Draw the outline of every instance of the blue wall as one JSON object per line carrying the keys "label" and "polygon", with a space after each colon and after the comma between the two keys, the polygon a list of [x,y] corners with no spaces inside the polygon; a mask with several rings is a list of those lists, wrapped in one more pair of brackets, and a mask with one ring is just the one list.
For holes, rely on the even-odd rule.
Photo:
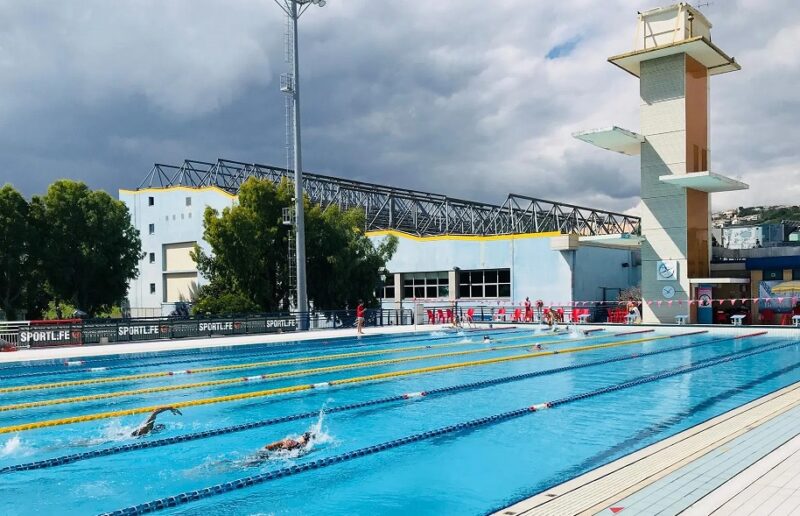
{"label": "blue wall", "polygon": [[[422,239],[400,236],[398,250],[387,266],[390,273],[449,271],[456,267],[462,270],[506,268],[511,268],[512,296],[509,301],[520,303],[528,296],[532,300],[541,299],[547,304],[566,303],[579,300],[598,300],[603,297],[600,287],[625,288],[639,283],[639,267],[633,267],[632,252],[628,250],[584,245],[574,251],[556,251],[551,249],[551,237],[524,237],[500,239],[467,237],[460,239],[455,237]],[[381,241],[386,236],[372,236],[373,241]],[[623,267],[622,263],[628,263],[629,267]]]}
{"label": "blue wall", "polygon": [[[640,267],[634,267],[632,251],[610,248],[583,246],[576,251],[574,274],[574,292],[576,300],[602,300],[602,291],[600,287],[619,288],[623,289],[633,285],[639,284]],[[616,293],[609,292],[609,298],[616,298]],[[624,263],[628,263],[628,267],[623,267]]]}

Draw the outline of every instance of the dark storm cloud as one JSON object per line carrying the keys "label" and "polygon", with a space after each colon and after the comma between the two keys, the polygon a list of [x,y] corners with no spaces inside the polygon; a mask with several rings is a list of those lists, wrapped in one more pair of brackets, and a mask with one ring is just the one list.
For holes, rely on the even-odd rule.
{"label": "dark storm cloud", "polygon": [[[578,0],[534,6],[520,0],[485,1],[389,2],[331,0],[324,9],[311,9],[301,20],[302,98],[305,169],[313,171],[437,192],[500,204],[509,192],[621,211],[636,205],[639,185],[638,160],[601,151],[571,138],[575,130],[616,125],[638,130],[638,88],[636,80],[604,62],[607,56],[630,50],[637,10],[652,6]],[[270,0],[81,1],[75,2],[0,0],[0,154],[4,159],[0,182],[11,181],[28,194],[40,192],[56,177],[73,177],[108,190],[135,187],[154,162],[178,163],[185,158],[212,161],[219,157],[284,165],[284,107],[277,79],[284,70],[282,14]],[[714,206],[782,200],[799,197],[796,154],[798,104],[793,86],[800,77],[800,17],[791,3],[742,0],[713,6],[705,12],[714,23],[714,41],[741,61],[744,71],[712,79],[712,168],[754,183],[750,193],[719,196]],[[558,59],[546,58],[558,48]]]}

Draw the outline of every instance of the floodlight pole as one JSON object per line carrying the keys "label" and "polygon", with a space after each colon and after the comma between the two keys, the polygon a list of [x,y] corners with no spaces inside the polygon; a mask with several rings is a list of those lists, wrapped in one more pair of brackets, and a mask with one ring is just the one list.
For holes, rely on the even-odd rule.
{"label": "floodlight pole", "polygon": [[306,313],[308,312],[305,235],[304,220],[304,201],[302,175],[301,126],[300,113],[298,35],[298,22],[299,14],[297,1],[291,0],[290,10],[293,27],[293,61],[292,65],[293,81],[293,116],[294,130],[295,200],[296,257],[297,291],[296,310],[301,313],[299,329],[304,330],[308,329]]}
{"label": "floodlight pole", "polygon": [[306,257],[304,215],[303,175],[302,166],[301,131],[299,61],[298,28],[298,19],[310,5],[314,4],[321,7],[325,5],[325,0],[274,0],[284,10],[291,20],[292,28],[292,76],[290,85],[293,107],[293,133],[295,189],[294,197],[295,213],[296,257],[296,302],[295,309],[300,315],[298,326],[300,330],[308,330],[308,313],[309,309],[307,291]]}

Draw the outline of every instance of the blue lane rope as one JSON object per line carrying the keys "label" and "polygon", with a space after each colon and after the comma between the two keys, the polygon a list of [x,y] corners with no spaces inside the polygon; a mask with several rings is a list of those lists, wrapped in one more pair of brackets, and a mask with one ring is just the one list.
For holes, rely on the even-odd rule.
{"label": "blue lane rope", "polygon": [[553,407],[628,388],[705,368],[796,345],[798,342],[788,342],[752,351],[748,350],[735,352],[721,358],[693,363],[611,386],[545,403],[531,406],[443,427],[430,431],[413,434],[409,436],[337,455],[238,479],[193,491],[190,491],[102,514],[101,516],[135,516],[185,504],[190,502],[215,496],[251,486],[348,461],[428,439],[452,433],[495,424]]}
{"label": "blue lane rope", "polygon": [[[217,356],[202,358],[194,358],[132,365],[104,366],[103,371],[122,369],[128,369],[221,360],[237,360],[241,358],[256,357],[266,357],[290,354],[366,347],[369,346],[398,345],[411,342],[453,339],[463,336],[458,333],[451,333],[445,336],[421,336],[417,338],[379,343],[358,343],[326,347],[322,344],[312,349],[299,350],[301,349],[276,350],[272,352],[236,353],[226,356]],[[46,365],[49,366],[63,366],[60,369],[0,376],[0,380],[10,380],[45,376],[95,372],[92,367],[81,368],[69,367],[64,366],[64,361]],[[72,359],[88,366],[112,361],[127,360],[149,357],[135,356],[139,353],[135,353],[128,356],[103,358],[92,360]],[[488,333],[501,333],[503,335],[529,332],[533,330],[504,330],[494,329],[485,331]],[[248,351],[252,350],[251,346],[270,346],[275,349],[279,344],[260,345],[249,345],[235,346],[246,348],[241,351]],[[201,354],[217,348],[205,348],[201,351],[194,351],[174,356],[181,356],[193,354]],[[230,352],[231,346],[218,348]],[[387,352],[391,352],[391,348],[387,348]],[[169,353],[163,356],[172,356]]]}
{"label": "blue lane rope", "polygon": [[[148,441],[144,441],[73,454],[32,462],[8,466],[0,468],[0,474],[21,471],[50,468],[89,459],[144,449],[159,447],[274,425],[287,422],[318,417],[321,411],[310,411],[280,417],[235,425],[194,433]],[[620,355],[590,362],[496,378],[422,391],[418,397],[427,397],[476,389],[579,369],[662,354],[735,339],[735,337],[718,338],[653,351]],[[402,394],[324,409],[323,413],[328,414],[337,413],[410,399],[408,394]],[[749,348],[756,349],[773,344],[769,343]]]}

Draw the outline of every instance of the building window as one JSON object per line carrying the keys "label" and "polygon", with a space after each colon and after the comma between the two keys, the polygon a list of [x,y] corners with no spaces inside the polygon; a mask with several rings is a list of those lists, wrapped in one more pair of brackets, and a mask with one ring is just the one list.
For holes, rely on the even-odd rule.
{"label": "building window", "polygon": [[165,216],[165,221],[169,222],[167,221],[169,221],[169,216],[167,216],[169,215]]}
{"label": "building window", "polygon": [[464,298],[507,298],[511,297],[510,278],[510,269],[491,269],[487,270],[481,270],[461,271],[459,277],[459,297]]}
{"label": "building window", "polygon": [[800,269],[793,269],[792,274],[792,280],[800,280]]}
{"label": "building window", "polygon": [[173,221],[176,220],[176,215],[174,214],[173,213],[172,218]]}
{"label": "building window", "polygon": [[149,284],[150,294],[155,294],[156,292],[156,285],[155,283],[151,283]]}
{"label": "building window", "polygon": [[767,269],[763,271],[763,280],[767,281],[770,280],[783,280],[783,269]]}
{"label": "building window", "polygon": [[185,216],[185,214],[183,213],[181,213],[181,219],[184,220]]}
{"label": "building window", "polygon": [[155,263],[155,253],[151,252],[150,254],[149,252],[149,263]]}
{"label": "building window", "polygon": [[149,225],[149,234],[152,235],[155,233],[155,225],[156,224],[152,223],[150,224]]}
{"label": "building window", "polygon": [[192,198],[190,197],[186,197],[185,200],[185,206],[189,207],[192,206]]}
{"label": "building window", "polygon": [[150,196],[149,198],[148,196],[148,206],[154,206],[154,197]]}
{"label": "building window", "polygon": [[388,299],[393,300],[395,297],[395,289],[394,284],[390,284],[392,285],[388,285],[381,287],[376,288],[376,297],[380,299]]}
{"label": "building window", "polygon": [[192,219],[190,218],[192,218],[192,214],[190,211],[188,214],[188,218]]}
{"label": "building window", "polygon": [[435,272],[409,273],[403,274],[403,298],[445,298],[449,296],[448,279],[448,275],[447,271]]}

